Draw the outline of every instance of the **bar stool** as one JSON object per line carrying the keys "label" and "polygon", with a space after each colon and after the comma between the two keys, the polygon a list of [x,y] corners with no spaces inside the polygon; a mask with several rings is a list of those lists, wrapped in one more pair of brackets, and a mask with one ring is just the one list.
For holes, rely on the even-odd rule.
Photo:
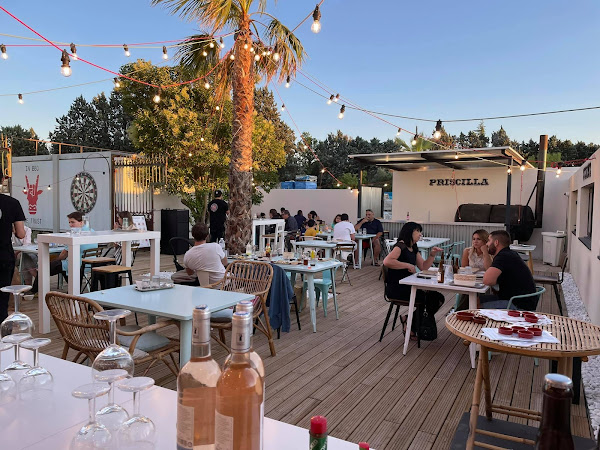
{"label": "bar stool", "polygon": [[125,274],[128,276],[130,284],[133,284],[132,271],[131,267],[116,265],[109,265],[105,266],[97,267],[92,268],[91,287],[91,291],[97,291],[99,282],[102,290],[121,286],[121,275]]}
{"label": "bar stool", "polygon": [[102,248],[94,248],[90,249],[84,250],[81,261],[80,280],[81,292],[83,293],[86,286],[90,292],[91,288],[91,276],[86,278],[86,270],[88,270],[90,274],[94,267],[98,267],[116,264],[116,259],[114,258],[101,256]]}

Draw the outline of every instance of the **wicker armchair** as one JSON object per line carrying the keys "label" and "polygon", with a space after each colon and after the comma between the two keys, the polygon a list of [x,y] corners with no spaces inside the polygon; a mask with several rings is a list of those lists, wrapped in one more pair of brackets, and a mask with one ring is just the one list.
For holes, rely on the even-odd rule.
{"label": "wicker armchair", "polygon": [[[273,269],[270,264],[261,262],[243,261],[235,261],[227,266],[225,276],[219,282],[204,286],[207,288],[217,289],[226,291],[241,292],[255,295],[253,315],[255,323],[255,328],[262,332],[268,339],[271,355],[275,357],[276,353],[273,338],[273,334],[270,326],[266,301],[271,286],[273,275]],[[219,336],[212,336],[219,344],[229,351],[229,347],[225,344],[225,330],[231,330],[232,325],[231,320],[227,321],[211,321],[211,328],[218,330]]]}
{"label": "wicker armchair", "polygon": [[[85,298],[52,291],[47,293],[45,300],[52,316],[64,341],[62,359],[67,359],[69,349],[74,349],[77,353],[72,362],[78,362],[83,355],[82,362],[88,359],[92,362],[100,352],[110,345],[109,326],[106,321],[100,321],[94,318],[94,313],[104,310],[99,304],[92,300]],[[117,329],[117,338],[121,344],[128,348],[133,357],[136,366],[143,363],[150,362],[143,375],[145,376],[150,368],[158,361],[162,361],[177,378],[179,368],[173,354],[179,352],[179,341],[156,333],[157,330],[173,325],[179,325],[176,321],[168,320],[141,328],[136,326],[129,326],[124,329]],[[174,366],[170,366],[166,359],[167,355]]]}

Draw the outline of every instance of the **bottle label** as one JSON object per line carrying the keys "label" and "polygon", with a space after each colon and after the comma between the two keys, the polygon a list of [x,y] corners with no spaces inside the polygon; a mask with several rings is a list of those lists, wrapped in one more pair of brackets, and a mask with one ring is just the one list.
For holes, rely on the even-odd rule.
{"label": "bottle label", "polygon": [[231,349],[240,352],[245,352],[249,350],[251,346],[250,341],[251,334],[245,330],[239,330],[234,327],[232,331],[232,336]]}
{"label": "bottle label", "polygon": [[326,450],[327,448],[327,436],[322,437],[318,438],[311,436],[310,438],[309,449],[312,450]]}
{"label": "bottle label", "polygon": [[186,406],[178,402],[177,411],[177,420],[176,424],[177,432],[177,448],[183,450],[191,450],[195,447],[193,446],[194,432],[194,408],[190,406]]}
{"label": "bottle label", "polygon": [[217,411],[215,411],[215,450],[233,450],[233,431],[234,421],[233,417],[227,416],[221,414]]}

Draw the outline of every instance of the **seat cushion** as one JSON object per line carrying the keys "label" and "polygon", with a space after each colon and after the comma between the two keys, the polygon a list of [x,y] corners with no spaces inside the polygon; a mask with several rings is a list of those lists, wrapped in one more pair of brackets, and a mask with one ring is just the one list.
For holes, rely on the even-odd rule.
{"label": "seat cushion", "polygon": [[214,312],[211,313],[211,322],[224,323],[230,322],[232,321],[233,309],[228,308],[226,309]]}
{"label": "seat cushion", "polygon": [[[167,338],[153,331],[142,334],[137,343],[135,348],[145,352],[152,352],[168,345],[171,341]],[[117,337],[120,344],[128,349],[135,336],[126,336],[118,335]],[[133,332],[142,328],[136,325],[127,325],[129,326],[118,327],[118,331]]]}
{"label": "seat cushion", "polygon": [[549,275],[533,275],[534,282],[538,283],[547,284],[558,284],[558,278],[557,276]]}

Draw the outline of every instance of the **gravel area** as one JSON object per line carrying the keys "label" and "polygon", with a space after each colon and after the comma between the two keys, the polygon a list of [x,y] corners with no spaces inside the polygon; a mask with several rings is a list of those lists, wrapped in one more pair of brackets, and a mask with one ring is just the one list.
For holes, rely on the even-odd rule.
{"label": "gravel area", "polygon": [[[582,364],[582,373],[585,395],[588,406],[591,423],[595,436],[597,435],[600,424],[600,356],[590,356],[588,362]],[[570,273],[565,273],[562,288],[569,317],[580,320],[590,322],[586,308],[581,299],[578,288],[573,278]]]}

